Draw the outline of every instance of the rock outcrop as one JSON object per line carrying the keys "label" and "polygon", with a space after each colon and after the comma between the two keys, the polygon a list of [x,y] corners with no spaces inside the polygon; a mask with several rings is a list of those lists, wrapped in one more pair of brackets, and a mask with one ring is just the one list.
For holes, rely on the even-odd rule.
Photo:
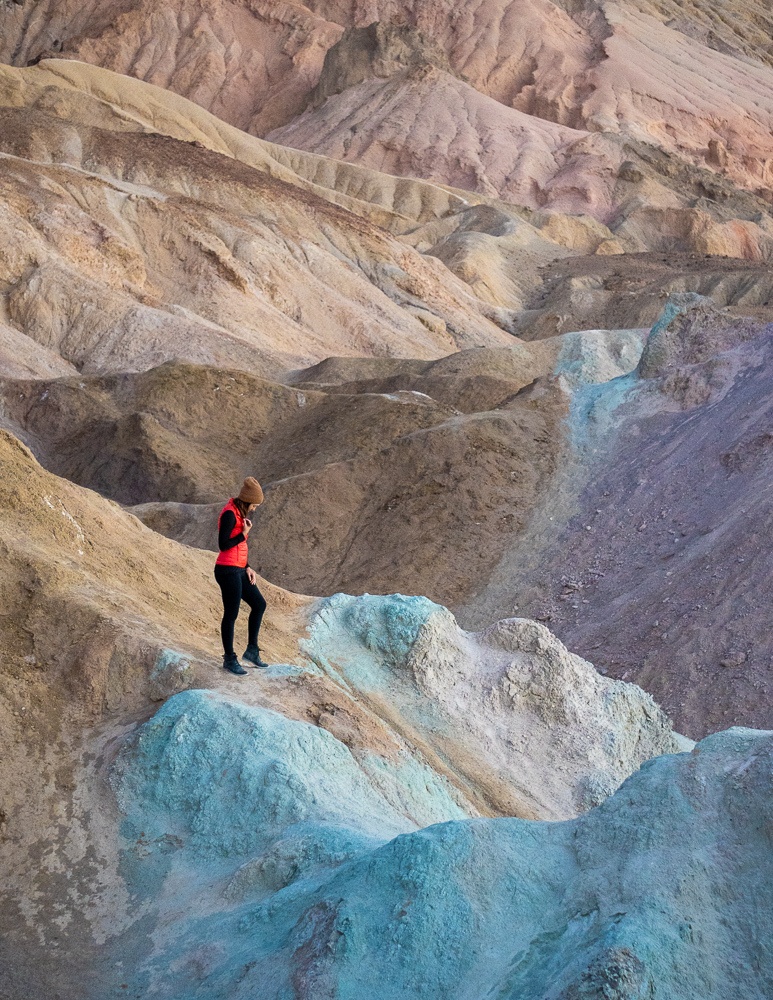
{"label": "rock outcrop", "polygon": [[[689,752],[652,760],[603,805],[571,823],[545,824],[512,819],[451,821],[417,831],[385,787],[375,793],[343,746],[317,730],[199,691],[174,697],[124,745],[110,776],[121,812],[120,836],[109,830],[128,893],[128,906],[107,947],[113,974],[99,966],[91,996],[119,988],[130,994],[183,998],[202,988],[227,998],[256,988],[267,998],[329,994],[391,998],[482,995],[573,997],[725,997],[731,989],[764,1000],[773,984],[769,943],[771,734],[736,729],[708,738]],[[426,808],[443,795],[429,784],[420,791]]]}
{"label": "rock outcrop", "polygon": [[302,642],[303,652],[327,675],[356,693],[357,700],[387,719],[431,759],[437,759],[480,812],[531,817],[562,818],[601,802],[645,759],[680,748],[663,713],[637,688],[601,678],[589,664],[570,654],[543,625],[520,619],[504,620],[476,635],[461,631],[449,611],[421,598],[336,595],[320,605],[309,622],[309,637]]}

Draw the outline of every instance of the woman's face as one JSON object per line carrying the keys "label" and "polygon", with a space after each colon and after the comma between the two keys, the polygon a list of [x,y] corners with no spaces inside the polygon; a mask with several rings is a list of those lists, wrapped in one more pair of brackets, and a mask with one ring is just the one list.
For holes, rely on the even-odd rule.
{"label": "woman's face", "polygon": [[250,504],[248,510],[248,515],[253,513],[257,508],[258,504]]}

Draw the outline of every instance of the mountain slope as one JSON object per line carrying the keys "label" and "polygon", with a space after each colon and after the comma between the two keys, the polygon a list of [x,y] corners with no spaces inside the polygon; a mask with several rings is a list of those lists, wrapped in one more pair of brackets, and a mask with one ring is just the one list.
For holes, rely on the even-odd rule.
{"label": "mountain slope", "polygon": [[[419,31],[455,75],[503,106],[573,128],[624,134],[725,174],[743,187],[764,189],[768,182],[772,105],[770,37],[773,18],[762,0],[674,2],[588,0],[583,4],[525,0],[393,0],[388,4],[353,4],[332,0],[310,3],[269,4],[231,0],[176,0],[159,12],[149,0],[91,0],[84,4],[25,2],[0,9],[0,59],[22,65],[41,56],[64,55],[143,79],[185,95],[240,128],[261,135],[292,122],[306,107],[322,75],[325,57],[346,32],[380,21],[399,32],[405,24]],[[426,171],[435,166],[424,158]]]}
{"label": "mountain slope", "polygon": [[[4,160],[1,207],[9,235],[2,260],[4,323],[87,370],[140,369],[173,357],[275,371],[339,352],[439,356],[460,345],[511,343],[511,338],[491,320],[506,318],[479,301],[434,258],[424,258],[376,225],[321,196],[327,194],[264,155],[258,166],[197,146],[195,125],[189,141],[152,132],[134,117],[102,97],[84,102],[69,82],[57,87],[56,73],[6,70],[0,153]],[[145,99],[145,115],[164,117],[165,93],[135,82],[133,97]],[[180,127],[179,97],[166,112]],[[357,202],[364,215],[370,203]]]}

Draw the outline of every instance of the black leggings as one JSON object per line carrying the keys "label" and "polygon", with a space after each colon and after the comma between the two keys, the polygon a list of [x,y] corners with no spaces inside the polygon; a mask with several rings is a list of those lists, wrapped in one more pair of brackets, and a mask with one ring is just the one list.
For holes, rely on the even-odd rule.
{"label": "black leggings", "polygon": [[258,587],[249,582],[246,569],[216,565],[215,570],[215,578],[221,589],[224,611],[221,626],[221,634],[224,651],[226,655],[234,653],[234,626],[239,613],[241,600],[245,601],[251,609],[248,622],[248,644],[258,645],[258,634],[266,607],[266,602]]}

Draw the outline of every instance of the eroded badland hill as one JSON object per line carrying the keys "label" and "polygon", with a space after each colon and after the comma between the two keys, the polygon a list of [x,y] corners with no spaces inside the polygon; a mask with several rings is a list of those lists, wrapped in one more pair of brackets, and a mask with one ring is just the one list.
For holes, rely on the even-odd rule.
{"label": "eroded badland hill", "polygon": [[[773,16],[763,0],[397,0],[376,4],[247,0],[0,0],[0,997],[4,1000],[143,998],[458,1000],[719,1000],[773,996],[771,804],[773,715],[770,579],[773,329]],[[260,646],[271,666],[237,677],[221,669],[220,594],[212,575],[221,505],[253,474],[265,490],[249,546],[268,605]]]}

